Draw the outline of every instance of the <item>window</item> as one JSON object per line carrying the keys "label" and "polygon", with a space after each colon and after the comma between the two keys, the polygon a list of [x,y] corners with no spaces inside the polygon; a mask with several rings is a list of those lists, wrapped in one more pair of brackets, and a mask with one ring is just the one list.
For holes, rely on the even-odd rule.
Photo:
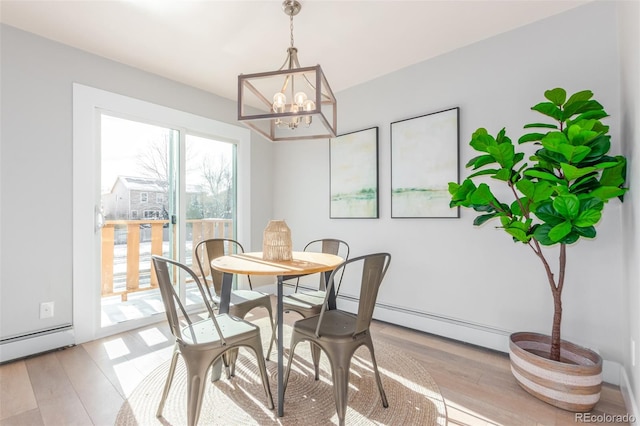
{"label": "window", "polygon": [[143,214],[145,219],[159,219],[160,217],[160,211],[156,210],[145,210]]}
{"label": "window", "polygon": [[131,210],[130,215],[132,220],[133,219],[137,219],[138,217],[138,211],[136,210]]}
{"label": "window", "polygon": [[164,202],[164,195],[161,193],[156,193],[156,203],[158,203],[160,204]]}
{"label": "window", "polygon": [[140,195],[140,202],[148,202],[148,193],[146,192],[141,192]]}

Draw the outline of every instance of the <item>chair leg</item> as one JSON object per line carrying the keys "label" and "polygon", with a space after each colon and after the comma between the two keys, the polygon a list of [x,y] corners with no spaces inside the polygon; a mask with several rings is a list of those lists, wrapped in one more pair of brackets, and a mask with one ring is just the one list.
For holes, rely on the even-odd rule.
{"label": "chair leg", "polygon": [[269,409],[274,409],[274,404],[272,395],[269,383],[265,360],[262,350],[262,343],[259,336],[254,339],[249,346],[253,351],[256,357],[261,375],[263,385],[267,399]]}
{"label": "chair leg", "polygon": [[321,353],[321,348],[317,345],[312,342],[309,342],[310,346],[313,363],[315,372],[315,380],[318,381],[319,379],[319,364]]}
{"label": "chair leg", "polygon": [[369,349],[371,356],[373,366],[376,380],[379,391],[381,398],[383,407],[388,409],[388,403],[386,395],[383,387],[376,360],[373,346],[372,342],[370,338],[366,345]]}
{"label": "chair leg", "polygon": [[194,426],[197,424],[203,399],[206,382],[206,375],[211,363],[210,359],[191,353],[184,357],[185,358],[187,369],[187,420],[189,426]]}
{"label": "chair leg", "polygon": [[345,365],[339,361],[339,365],[333,365],[332,370],[334,393],[335,402],[340,426],[344,426],[347,408],[348,398],[349,370],[349,364]]}
{"label": "chair leg", "polygon": [[271,304],[267,308],[269,316],[271,328],[271,337],[269,346],[268,350],[266,354],[266,360],[269,360],[272,350],[276,336],[276,324],[274,320]]}
{"label": "chair leg", "polygon": [[179,354],[178,349],[176,344],[171,361],[167,378],[161,399],[159,406],[156,413],[156,417],[161,417],[166,399],[168,395],[171,386],[175,371]]}
{"label": "chair leg", "polygon": [[228,378],[236,376],[235,375],[235,366],[238,356],[238,348],[233,348],[235,349],[231,349],[226,352],[226,356],[228,361]]}
{"label": "chair leg", "polygon": [[294,356],[295,348],[298,342],[298,336],[299,335],[295,334],[295,328],[291,338],[290,348],[287,365],[284,376],[283,381],[283,396],[286,391],[287,385]]}

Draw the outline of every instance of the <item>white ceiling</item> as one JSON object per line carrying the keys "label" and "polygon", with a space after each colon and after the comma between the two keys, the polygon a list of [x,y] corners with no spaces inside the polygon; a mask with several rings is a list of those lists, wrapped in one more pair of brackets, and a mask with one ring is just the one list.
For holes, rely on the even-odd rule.
{"label": "white ceiling", "polygon": [[[244,0],[211,1],[161,0],[61,1],[0,0],[0,21],[7,24],[77,48],[235,100],[238,74],[276,70],[283,64],[290,41],[288,16],[281,10],[281,0],[248,1]],[[294,19],[294,38],[302,66],[321,65],[333,90],[337,92],[413,64],[584,4],[589,0],[516,0],[486,1],[482,0],[406,1],[302,0],[302,10]]]}

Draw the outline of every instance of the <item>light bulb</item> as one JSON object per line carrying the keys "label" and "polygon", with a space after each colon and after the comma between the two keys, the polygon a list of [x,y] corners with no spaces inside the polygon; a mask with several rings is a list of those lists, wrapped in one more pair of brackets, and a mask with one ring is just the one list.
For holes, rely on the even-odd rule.
{"label": "light bulb", "polygon": [[315,102],[313,102],[313,101],[309,99],[304,102],[304,110],[307,111],[311,111],[315,110]]}
{"label": "light bulb", "polygon": [[284,108],[286,104],[286,97],[284,93],[278,92],[273,97],[273,104],[272,104],[274,112],[279,113],[280,113],[284,112]]}
{"label": "light bulb", "polygon": [[294,97],[295,103],[296,104],[300,107],[302,107],[307,99],[307,94],[303,92],[297,92]]}

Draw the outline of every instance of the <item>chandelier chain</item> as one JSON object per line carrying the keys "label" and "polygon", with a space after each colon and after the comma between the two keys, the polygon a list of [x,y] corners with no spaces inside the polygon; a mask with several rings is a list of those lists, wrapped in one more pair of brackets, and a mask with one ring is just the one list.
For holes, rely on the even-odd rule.
{"label": "chandelier chain", "polygon": [[293,16],[291,13],[290,18],[290,39],[291,47],[294,47],[294,43],[293,28]]}

